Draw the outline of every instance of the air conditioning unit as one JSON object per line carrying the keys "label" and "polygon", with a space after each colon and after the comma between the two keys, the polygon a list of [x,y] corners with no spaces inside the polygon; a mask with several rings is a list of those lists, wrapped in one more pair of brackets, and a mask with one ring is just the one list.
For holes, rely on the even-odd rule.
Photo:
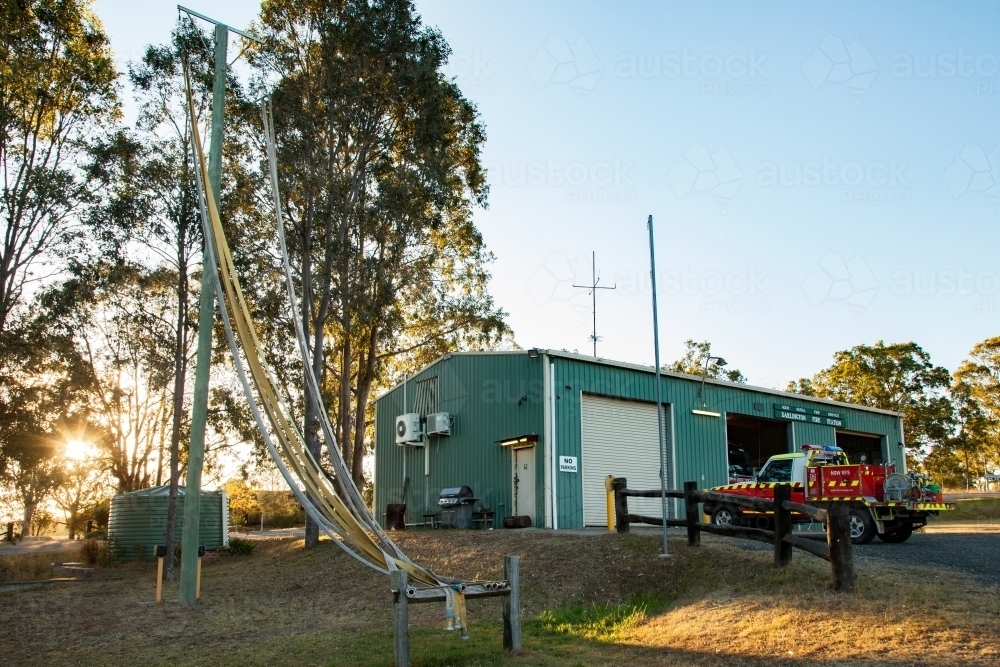
{"label": "air conditioning unit", "polygon": [[419,413],[407,413],[396,417],[395,422],[395,438],[396,444],[403,445],[423,445],[422,441],[423,435],[421,431],[421,422]]}
{"label": "air conditioning unit", "polygon": [[451,431],[452,419],[450,414],[446,412],[428,414],[426,418],[426,434],[429,436],[451,436]]}

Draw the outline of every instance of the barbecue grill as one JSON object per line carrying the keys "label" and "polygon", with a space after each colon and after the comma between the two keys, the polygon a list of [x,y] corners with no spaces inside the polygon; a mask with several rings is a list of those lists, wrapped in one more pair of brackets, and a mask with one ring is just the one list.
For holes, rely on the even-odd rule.
{"label": "barbecue grill", "polygon": [[473,506],[479,499],[474,497],[472,489],[466,486],[443,488],[439,495],[438,504],[441,509],[441,527],[448,528],[471,528]]}

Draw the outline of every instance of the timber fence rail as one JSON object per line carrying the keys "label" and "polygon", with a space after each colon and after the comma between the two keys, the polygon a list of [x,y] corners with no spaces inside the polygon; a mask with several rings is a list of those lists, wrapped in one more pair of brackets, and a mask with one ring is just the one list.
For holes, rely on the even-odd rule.
{"label": "timber fence rail", "polygon": [[[700,532],[706,532],[722,536],[754,540],[774,545],[774,567],[785,567],[792,561],[792,547],[806,551],[831,563],[834,590],[852,593],[855,587],[856,577],[850,531],[849,507],[842,503],[828,503],[827,508],[791,502],[791,484],[777,484],[774,489],[774,500],[770,500],[708,491],[698,491],[696,482],[685,482],[683,491],[666,490],[666,497],[684,501],[684,519],[666,519],[666,526],[686,528],[689,546],[695,547],[700,544]],[[660,517],[639,515],[628,512],[628,498],[662,498],[661,490],[636,490],[627,488],[627,478],[614,478],[612,482],[615,514],[615,528],[618,533],[628,533],[630,524],[635,523],[662,526],[665,521]],[[699,505],[704,503],[733,505],[759,512],[773,513],[773,530],[745,526],[723,525],[702,522]],[[792,533],[792,512],[799,513],[826,525],[826,544]]]}

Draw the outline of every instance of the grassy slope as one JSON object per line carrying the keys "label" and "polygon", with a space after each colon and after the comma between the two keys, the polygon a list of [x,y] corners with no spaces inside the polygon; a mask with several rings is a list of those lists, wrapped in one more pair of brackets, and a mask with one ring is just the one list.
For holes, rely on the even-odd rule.
{"label": "grassy slope", "polygon": [[1000,521],[1000,499],[972,499],[956,501],[956,509],[952,511],[941,512],[936,520],[956,522],[975,521]]}
{"label": "grassy slope", "polygon": [[[984,591],[982,585],[942,571],[864,567],[857,595],[843,596],[827,591],[828,565],[798,551],[791,567],[778,572],[770,567],[771,554],[743,551],[716,539],[694,550],[676,542],[670,561],[656,559],[659,543],[655,537],[607,535],[588,537],[526,532],[437,532],[401,535],[402,546],[415,558],[443,572],[470,578],[499,578],[501,554],[518,553],[522,559],[526,651],[520,656],[502,655],[499,600],[469,602],[472,640],[461,643],[454,633],[444,633],[440,605],[411,606],[411,643],[415,665],[773,664],[901,665],[906,664],[963,665],[1000,663],[996,634],[1000,621],[997,591]],[[205,566],[202,605],[192,610],[171,603],[152,607],[153,569],[150,564],[121,567],[114,573],[122,579],[40,591],[27,591],[0,596],[0,644],[7,665],[391,665],[390,605],[385,578],[360,566],[329,543],[307,552],[295,540],[271,541],[247,559],[222,558]],[[176,587],[167,587],[167,598],[176,597]]]}

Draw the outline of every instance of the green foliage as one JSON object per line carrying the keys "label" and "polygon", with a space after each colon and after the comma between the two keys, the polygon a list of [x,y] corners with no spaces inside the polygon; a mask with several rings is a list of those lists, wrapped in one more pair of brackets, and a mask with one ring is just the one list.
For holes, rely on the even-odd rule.
{"label": "green foliage", "polygon": [[834,363],[811,378],[789,383],[789,391],[903,413],[905,443],[910,448],[925,448],[946,441],[954,422],[954,410],[948,394],[951,377],[947,369],[932,364],[929,354],[914,342],[886,345],[881,340],[874,345],[860,345],[834,354]]}
{"label": "green foliage", "polygon": [[619,639],[625,632],[638,626],[646,619],[648,610],[647,601],[621,604],[609,604],[560,608],[543,611],[538,619],[542,627],[548,631],[573,635],[584,639],[605,642],[613,642]]}
{"label": "green foliage", "polygon": [[698,376],[704,375],[709,378],[726,380],[739,383],[746,383],[746,377],[737,369],[728,369],[724,366],[720,366],[714,363],[705,364],[706,359],[711,356],[718,356],[711,354],[711,343],[707,341],[699,342],[690,339],[685,341],[685,353],[682,358],[664,366],[664,370]]}
{"label": "green foliage", "polygon": [[286,528],[301,525],[305,522],[305,512],[292,492],[288,490],[261,490],[256,493],[257,500],[261,512],[263,512],[265,528]]}
{"label": "green foliage", "polygon": [[229,540],[229,549],[233,556],[245,556],[252,555],[255,550],[257,545],[254,541],[240,538],[231,537]]}
{"label": "green foliage", "polygon": [[0,213],[5,225],[5,242],[0,249],[0,266],[5,267],[0,282],[0,335],[6,332],[10,317],[22,303],[24,287],[32,277],[32,267],[54,256],[70,257],[78,232],[71,223],[74,212],[93,194],[80,164],[89,134],[117,115],[116,72],[109,42],[86,0],[8,0],[0,4],[0,164],[5,177],[0,192]]}

